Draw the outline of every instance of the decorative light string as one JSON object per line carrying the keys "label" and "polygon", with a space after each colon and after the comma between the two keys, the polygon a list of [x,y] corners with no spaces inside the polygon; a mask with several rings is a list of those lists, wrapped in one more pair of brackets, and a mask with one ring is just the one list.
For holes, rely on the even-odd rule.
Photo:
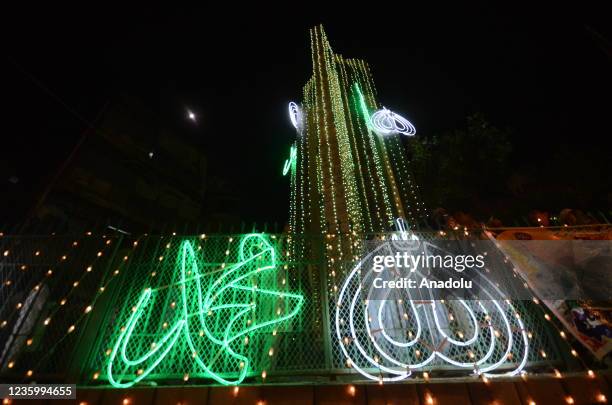
{"label": "decorative light string", "polygon": [[[55,348],[60,344],[70,335],[76,331],[81,322],[87,318],[92,312],[99,297],[106,291],[109,284],[115,277],[119,273],[119,269],[115,269],[106,281],[102,280],[102,285],[96,291],[90,303],[84,307],[80,315],[75,321],[71,322],[69,326],[61,337],[55,341],[52,347],[48,348],[43,356],[39,358],[37,364],[26,372],[26,378],[35,378],[37,369],[55,352]],[[91,265],[87,267],[78,282],[73,283],[71,290],[60,300],[59,305],[51,314],[47,314],[45,318],[41,320],[43,327],[47,327],[53,323],[53,319],[57,318],[57,314],[62,308],[67,307],[68,298],[75,289],[81,284],[80,281],[90,273],[93,273],[96,268],[95,264],[100,258],[104,256],[103,250],[107,248],[111,245],[111,239],[107,239],[104,235],[102,237],[105,242],[102,250],[98,251],[95,256]],[[77,240],[72,243],[73,248],[79,245]],[[133,244],[133,249],[139,244],[135,240]],[[87,232],[87,236],[91,236],[92,232]],[[63,255],[61,260],[67,260],[63,258],[68,255]],[[31,342],[31,337],[27,342]],[[10,361],[14,364],[16,362]]]}

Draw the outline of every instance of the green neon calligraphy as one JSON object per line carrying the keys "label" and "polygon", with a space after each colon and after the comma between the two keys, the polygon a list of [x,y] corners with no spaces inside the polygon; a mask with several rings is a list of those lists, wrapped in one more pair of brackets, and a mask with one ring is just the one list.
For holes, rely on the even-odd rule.
{"label": "green neon calligraphy", "polygon": [[354,87],[357,94],[359,104],[362,111],[363,116],[367,126],[368,126],[369,129],[370,123],[370,117],[364,96],[360,88],[359,84],[355,81]]}
{"label": "green neon calligraphy", "polygon": [[294,168],[297,160],[297,149],[295,145],[292,145],[290,149],[290,157],[285,161],[283,169],[283,175],[287,175],[287,174],[290,170],[290,169]]}
{"label": "green neon calligraphy", "polygon": [[[238,246],[237,263],[212,274],[203,274],[192,243],[188,241],[181,242],[177,264],[180,273],[172,277],[174,283],[156,289],[146,288],[142,293],[112,347],[106,369],[108,380],[114,387],[127,388],[150,376],[165,359],[177,361],[186,354],[192,361],[192,370],[196,369],[199,375],[209,377],[224,385],[240,384],[251,370],[252,360],[242,352],[250,336],[256,332],[264,332],[296,316],[301,309],[304,301],[303,295],[259,285],[260,282],[274,280],[278,264],[275,249],[262,234],[251,234],[243,237]],[[150,333],[148,329],[154,320],[167,319],[167,312],[156,311],[163,315],[156,315],[152,311],[157,300],[171,288],[178,289],[179,302],[172,302],[172,322],[163,322],[160,332]]]}

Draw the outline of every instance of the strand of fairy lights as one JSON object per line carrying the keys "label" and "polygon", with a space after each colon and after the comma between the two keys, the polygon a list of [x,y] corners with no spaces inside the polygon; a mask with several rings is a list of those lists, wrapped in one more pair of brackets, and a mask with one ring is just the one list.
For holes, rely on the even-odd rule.
{"label": "strand of fairy lights", "polygon": [[[26,377],[33,377],[34,373],[34,370],[38,369],[49,356],[53,353],[55,348],[68,336],[75,331],[77,327],[83,320],[87,318],[92,311],[99,297],[103,294],[110,283],[119,272],[119,269],[116,269],[106,284],[101,286],[97,289],[96,294],[88,306],[86,306],[80,316],[72,323],[63,336],[58,339],[51,348],[47,349],[45,354],[40,358],[35,366],[26,372]],[[64,307],[70,294],[78,285],[73,285],[71,290],[61,302],[59,307],[49,316],[47,316],[43,322],[43,326],[47,327],[51,322],[52,319],[57,316],[57,312]],[[91,273],[96,260],[103,256],[99,251],[96,256],[92,265],[88,266],[82,277],[84,277],[89,273]],[[109,240],[103,234],[103,239],[106,239],[103,249],[104,249],[110,245]],[[76,241],[71,244],[74,247],[78,246],[78,242]],[[14,366],[15,362],[11,361],[10,369]],[[138,242],[134,241],[133,248],[137,246]],[[91,231],[86,234],[91,237]],[[66,256],[65,254],[62,258]]]}
{"label": "strand of fairy lights", "polygon": [[[110,245],[111,240],[103,236],[103,239],[106,239],[101,251],[98,252],[91,265],[87,267],[80,278],[73,282],[71,289],[59,303],[60,305],[54,310],[52,314],[45,319],[43,323],[46,327],[50,322],[51,320],[58,311],[64,307],[70,295],[79,285],[86,276],[93,271],[93,266],[98,259],[103,255],[103,251]],[[32,289],[32,291],[36,292],[40,290],[44,283],[44,280],[54,275],[53,269],[49,269],[35,285]],[[14,312],[9,318],[10,320],[15,315],[19,313],[25,309],[22,303],[18,303]],[[62,254],[58,260],[58,264],[66,262],[69,258],[68,254]],[[5,320],[0,323],[0,328],[5,327],[9,322]],[[70,245],[74,248],[78,246],[78,242],[75,241]],[[25,271],[28,267],[22,264],[21,269]],[[32,338],[28,339],[28,341],[31,345]],[[86,235],[91,236],[90,231]],[[40,251],[36,251],[39,253],[36,257],[40,255]],[[6,253],[4,256],[8,256]]]}
{"label": "strand of fairy lights", "polygon": [[378,229],[385,229],[386,227],[384,215],[378,204],[378,199],[385,210],[386,208],[386,191],[383,184],[380,183],[383,181],[379,168],[378,156],[375,148],[373,149],[372,137],[367,124],[370,118],[369,109],[364,95],[361,89],[361,84],[367,83],[366,77],[361,70],[359,64],[353,64],[355,74],[357,79],[356,83],[358,83],[355,88],[363,117],[363,124],[359,122],[362,133],[363,150],[366,158],[370,157],[370,171],[369,175],[373,184],[378,185],[377,196],[375,197],[376,201],[379,225],[378,223]]}
{"label": "strand of fairy lights", "polygon": [[[327,179],[329,183],[329,192],[326,192],[325,187],[322,191],[324,210],[327,197],[331,203],[331,209],[332,213],[331,222],[331,229],[326,229],[327,232],[339,233],[337,218],[338,218],[336,203],[336,194],[334,176],[331,155],[331,148],[329,142],[329,136],[327,129],[329,121],[324,91],[322,83],[324,82],[323,75],[323,70],[322,63],[319,56],[321,51],[318,47],[319,42],[318,38],[319,34],[315,28],[315,40],[313,50],[316,56],[316,75],[319,85],[315,86],[316,90],[316,97],[315,101],[317,108],[314,115],[318,118],[321,114],[317,113],[322,111],[322,124],[317,126],[318,138],[324,141],[324,148],[320,148],[319,152],[321,162],[327,169]],[[324,188],[326,183],[322,181]],[[327,216],[322,217],[327,219]]]}
{"label": "strand of fairy lights", "polygon": [[[364,180],[363,171],[355,137],[355,128],[353,124],[353,118],[354,114],[351,113],[351,102],[347,93],[342,98],[344,108],[347,112],[348,117],[347,121],[346,146],[350,152],[350,161],[356,163],[355,172],[353,176],[354,188],[357,194],[355,197],[355,204],[359,209],[359,201],[363,201],[364,207],[363,213],[365,217],[366,225],[362,231],[372,230],[369,202],[367,198],[359,197],[364,195],[366,188]],[[341,60],[342,63],[338,63],[339,80],[341,80],[344,88],[350,88],[347,77],[345,61]],[[362,225],[361,222],[357,224]]]}
{"label": "strand of fairy lights", "polygon": [[[364,61],[358,61],[358,65],[360,66],[359,73],[363,72],[362,75],[366,78],[362,80],[367,88],[368,96],[372,98],[372,103],[376,104],[375,100],[375,96],[376,92],[371,74],[367,65]],[[386,146],[384,142],[380,142],[381,151],[383,152],[383,156],[387,154],[387,150]],[[386,214],[390,215],[387,221],[387,224],[390,224],[392,216],[393,215],[389,212]],[[369,130],[372,116],[371,118],[370,116],[366,122]],[[393,174],[388,166],[387,158],[385,160],[389,174]],[[395,195],[396,189],[395,185],[392,185],[393,189],[393,192]],[[390,177],[391,181],[393,182],[395,178]],[[389,205],[391,203],[388,201],[385,202]],[[386,208],[390,209],[390,205]],[[397,199],[396,204],[397,206]]]}
{"label": "strand of fairy lights", "polygon": [[[377,137],[371,136],[371,129],[367,123],[365,125],[368,134],[367,139],[369,142],[370,152],[373,157],[375,170],[381,189],[381,193],[383,197],[383,202],[386,216],[384,220],[382,229],[386,229],[393,221],[393,215],[391,201],[389,201],[389,194],[384,180],[383,171],[383,167],[381,162],[381,158],[379,155]],[[364,99],[362,94],[362,104],[364,109],[368,109],[365,97]],[[375,105],[372,94],[365,94],[373,99],[369,101],[371,105]],[[362,78],[362,82],[367,82],[366,79]],[[359,75],[361,72],[357,71]]]}
{"label": "strand of fairy lights", "polygon": [[[413,224],[417,223],[416,219],[415,204],[417,211],[422,202],[420,202],[415,193],[411,181],[411,177],[406,164],[408,159],[401,153],[403,147],[399,135],[394,135],[386,138],[394,145],[389,148],[394,167],[398,169],[398,176],[396,176],[400,183],[400,192],[404,201],[404,203],[411,221]],[[409,185],[405,184],[407,179]]]}
{"label": "strand of fairy lights", "polygon": [[[369,175],[371,183],[375,185],[372,189],[374,193],[374,199],[378,216],[378,229],[385,229],[385,224],[384,217],[379,205],[379,201],[384,207],[384,195],[385,191],[380,182],[381,179],[377,170],[376,156],[371,151],[372,144],[371,141],[371,137],[367,125],[363,125],[361,120],[357,120],[362,135],[361,137],[363,145],[364,155],[366,158],[366,163],[369,168]],[[369,116],[368,108],[363,94],[358,84],[356,84],[355,89],[363,117],[363,121],[367,123]],[[358,80],[362,80],[360,77]]]}
{"label": "strand of fairy lights", "polygon": [[[346,108],[349,113],[349,120],[348,118],[349,129],[348,133],[349,137],[349,146],[353,148],[352,153],[355,158],[357,176],[359,181],[361,200],[364,205],[365,227],[364,232],[373,232],[370,203],[368,202],[367,189],[364,178],[364,174],[365,172],[362,165],[359,151],[357,147],[358,144],[357,139],[356,129],[353,123],[354,114],[350,114],[350,110],[351,104],[349,99],[347,96],[346,103]],[[342,63],[341,68],[341,75],[345,88],[350,88],[346,74],[344,65]]]}
{"label": "strand of fairy lights", "polygon": [[[316,166],[317,188],[318,192],[317,197],[320,214],[319,228],[322,233],[326,233],[325,225],[322,220],[326,218],[325,211],[325,206],[323,198],[325,191],[322,176],[323,178],[323,167],[321,153],[323,149],[322,144],[322,138],[319,130],[321,114],[319,114],[319,106],[317,101],[318,97],[317,75],[315,72],[311,79],[311,96],[310,101],[312,108],[314,119],[314,132],[311,136],[315,138],[317,142],[317,152],[315,157],[316,161]],[[315,40],[316,32],[311,31],[312,67],[316,70],[319,63],[316,55]]]}
{"label": "strand of fairy lights", "polygon": [[[372,186],[364,188],[365,193],[364,198],[367,199],[372,195],[373,204],[375,209],[376,219],[376,228],[379,228],[383,226],[382,217],[379,205],[379,198],[382,202],[382,196],[379,196],[380,188],[374,178],[374,164],[373,157],[366,151],[369,144],[367,141],[367,128],[363,128],[362,121],[357,115],[356,120],[358,130],[355,136],[359,138],[361,147],[363,151],[365,170],[361,171],[365,183],[365,176],[367,175]],[[355,81],[354,90],[355,103],[361,107],[361,111],[364,116],[363,121],[368,119],[367,113],[368,114],[367,108],[365,108],[365,101],[357,83]],[[371,220],[372,227],[370,231],[373,232],[375,227],[374,220]]]}
{"label": "strand of fairy lights", "polygon": [[[121,273],[119,268],[113,271],[107,279],[106,283],[103,283],[98,289],[95,296],[92,300],[91,304],[88,308],[93,308],[95,304],[106,291],[113,281],[113,280],[117,279],[117,275]],[[64,334],[54,345],[51,349],[47,352],[48,354],[42,357],[39,361],[36,367],[37,368],[46,360],[47,356],[53,353],[55,347],[57,347],[71,332],[69,331]],[[91,309],[87,310],[87,308],[80,316],[73,324],[76,328],[80,323],[84,321],[91,312]],[[92,374],[92,380],[97,380],[101,372],[97,371]],[[137,249],[139,238],[132,243],[132,251]],[[128,266],[127,259],[124,259],[121,265]]]}
{"label": "strand of fairy lights", "polygon": [[[353,225],[349,225],[349,233],[347,238],[339,238],[337,248],[338,256],[338,260],[343,260],[343,242],[347,245],[346,247],[352,256],[354,250],[360,245],[353,239],[356,234],[356,230],[362,232],[361,225],[362,221],[360,205],[357,196],[357,187],[354,170],[352,153],[349,140],[348,130],[346,124],[347,120],[344,107],[344,102],[340,88],[340,84],[343,60],[340,56],[334,56],[330,46],[323,34],[324,48],[324,53],[328,75],[328,81],[331,82],[330,91],[330,96],[332,104],[334,108],[334,115],[338,152],[340,155],[340,165],[344,188],[347,192],[347,197],[346,199],[349,217]],[[334,280],[334,293],[337,288]],[[334,272],[331,276],[335,276]]]}
{"label": "strand of fairy lights", "polygon": [[[37,283],[34,283],[34,287],[31,289],[37,291],[40,287],[45,279],[54,275],[55,274],[52,269],[48,269]],[[0,328],[6,327],[13,316],[18,314],[21,310],[23,305],[20,301],[17,305],[17,309],[6,319],[0,322]],[[11,287],[13,283],[11,279],[7,279],[2,285],[3,289]],[[67,253],[60,256],[57,263],[58,265],[68,259],[68,255]],[[5,249],[2,256],[5,258],[9,257],[11,253],[11,249]],[[28,265],[23,264],[19,266],[20,270],[24,271],[28,270]],[[78,246],[78,241],[71,242],[71,247],[75,247]],[[35,256],[40,256],[42,253],[38,249],[35,253]]]}
{"label": "strand of fairy lights", "polygon": [[[319,140],[319,159],[323,165],[323,159],[325,160],[327,169],[327,178],[329,186],[329,192],[323,189],[321,194],[324,213],[326,210],[326,198],[331,202],[332,214],[330,227],[324,230],[329,238],[329,232],[335,234],[339,234],[338,221],[338,215],[336,205],[336,196],[334,174],[332,166],[333,162],[329,140],[330,135],[327,130],[329,118],[328,118],[323,85],[323,68],[320,56],[324,49],[319,49],[319,43],[324,41],[319,39],[319,33],[316,28],[314,31],[313,56],[316,60],[316,68],[314,77],[316,77],[315,86],[315,104],[317,108],[315,111],[315,116],[318,122],[320,114],[317,112],[322,111],[322,128],[317,124],[317,137]],[[334,261],[333,252],[333,247],[328,243],[328,248],[330,248],[326,255],[327,263],[328,267],[333,266]],[[327,285],[332,295],[336,294],[336,288],[335,272],[332,272],[331,286]],[[325,148],[322,148],[321,142],[325,136],[324,143]],[[328,217],[326,214],[321,217],[322,221]],[[324,151],[326,154],[326,158],[322,157]],[[325,187],[325,182],[321,180],[323,186]],[[323,175],[321,171],[321,179]]]}
{"label": "strand of fairy lights", "polygon": [[[22,301],[18,302],[13,311],[8,317],[0,322],[0,329],[4,328],[9,325],[9,323],[15,316],[17,322],[19,321],[21,313],[27,308]],[[52,269],[49,269],[34,285],[30,290],[33,293],[37,294],[40,290],[44,283],[45,278],[51,277],[54,273]],[[11,278],[2,283],[2,289],[10,288],[13,284]],[[6,359],[7,368],[12,369],[15,365],[15,360],[11,358]],[[67,260],[68,258],[68,254],[62,254],[58,260],[58,264]],[[25,264],[17,265],[21,271],[26,271],[30,268]],[[2,256],[5,258],[9,257],[11,253],[10,249],[5,249]],[[33,337],[29,337],[25,342],[29,347],[33,342]],[[41,256],[42,253],[39,249],[34,254],[36,257]],[[78,242],[74,241],[70,246],[74,247],[78,246]],[[6,301],[10,300],[10,296],[6,298]],[[45,321],[44,325],[48,325],[48,321]],[[4,236],[3,232],[0,236]],[[11,289],[16,293],[15,289]],[[27,373],[31,373],[30,369]]]}
{"label": "strand of fairy lights", "polygon": [[348,186],[349,195],[348,202],[353,226],[351,231],[363,232],[361,225],[363,221],[362,212],[359,201],[357,182],[355,174],[354,160],[355,160],[351,146],[347,124],[351,120],[346,118],[348,114],[350,118],[350,111],[345,103],[345,100],[342,94],[340,84],[343,67],[342,59],[337,56],[337,67],[333,82],[333,87],[335,94],[333,98],[341,115],[337,114],[340,119],[338,127],[340,128],[339,145],[342,149],[341,156],[341,160],[343,175]]}

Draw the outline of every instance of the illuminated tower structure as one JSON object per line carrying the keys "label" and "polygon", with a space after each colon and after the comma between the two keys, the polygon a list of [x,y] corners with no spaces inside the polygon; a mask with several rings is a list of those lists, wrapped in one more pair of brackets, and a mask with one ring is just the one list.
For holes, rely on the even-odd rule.
{"label": "illuminated tower structure", "polygon": [[356,59],[346,59],[332,51],[322,26],[318,26],[310,30],[312,53],[313,74],[304,87],[302,104],[290,106],[290,113],[298,134],[296,142],[297,153],[291,164],[292,187],[291,191],[290,230],[294,234],[359,235],[390,231],[395,218],[403,216],[414,229],[425,216],[425,208],[417,198],[417,186],[410,175],[406,153],[398,132],[382,133],[374,128],[372,118],[376,111],[381,109],[370,70],[366,62]]}

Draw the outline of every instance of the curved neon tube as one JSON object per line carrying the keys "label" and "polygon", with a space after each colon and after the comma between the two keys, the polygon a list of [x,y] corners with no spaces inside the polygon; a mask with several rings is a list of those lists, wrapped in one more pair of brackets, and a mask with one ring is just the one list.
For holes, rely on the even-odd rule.
{"label": "curved neon tube", "polygon": [[290,119],[293,126],[301,133],[302,129],[302,113],[300,107],[294,102],[290,102],[288,105],[288,110]]}
{"label": "curved neon tube", "polygon": [[283,176],[287,174],[293,166],[297,159],[297,150],[296,146],[291,146],[290,151],[290,156],[286,161],[285,159],[283,170]]}
{"label": "curved neon tube", "polygon": [[[507,376],[517,375],[524,367],[527,361],[529,349],[528,337],[520,317],[512,317],[518,323],[523,340],[523,355],[521,361],[515,369],[502,374],[492,374],[488,372],[496,369],[506,362],[513,346],[513,332],[506,311],[502,309],[498,300],[494,299],[490,291],[483,287],[483,290],[493,303],[495,309],[499,314],[507,336],[507,344],[503,355],[495,362],[479,368],[489,360],[495,351],[496,341],[495,333],[488,310],[479,300],[478,305],[487,320],[487,328],[490,336],[487,352],[478,359],[471,362],[463,362],[457,361],[438,351],[433,351],[427,359],[417,364],[406,364],[394,358],[377,342],[377,338],[372,333],[370,323],[378,325],[381,333],[387,343],[397,348],[411,348],[420,338],[420,330],[417,330],[417,337],[409,342],[397,342],[386,333],[383,318],[385,301],[380,304],[376,313],[375,320],[369,318],[371,301],[367,300],[364,308],[365,323],[367,335],[378,354],[388,361],[404,369],[413,370],[420,368],[428,364],[436,357],[448,363],[461,368],[470,368],[488,377]],[[340,314],[341,308],[345,305],[347,290],[351,284],[358,283],[356,276],[367,256],[356,265],[347,277],[340,290],[336,307],[336,336],[342,352],[355,370],[367,378],[380,381],[381,377],[372,374],[362,368],[348,352],[343,342],[343,329],[340,324],[342,319]],[[351,342],[368,364],[390,374],[400,374],[396,377],[383,377],[382,381],[395,381],[409,377],[409,372],[400,371],[387,367],[373,359],[365,350],[359,341],[354,325],[355,307],[361,291],[361,284],[357,284],[351,298],[347,301]],[[442,330],[437,313],[435,299],[423,308],[430,308],[433,315],[436,333],[452,345],[466,347],[476,342],[480,335],[476,314],[464,300],[459,300],[467,312],[474,327],[474,335],[466,341],[459,341],[450,337]],[[399,236],[393,235],[392,240],[406,240],[413,239],[403,227],[403,223],[398,223]],[[420,326],[419,314],[414,305],[413,299],[409,299],[418,326]],[[489,280],[485,278],[486,282],[501,296],[501,291]],[[509,302],[508,307],[511,313],[519,314]],[[365,278],[371,275],[371,268],[367,273],[360,275]],[[369,254],[371,255],[383,247],[382,246]],[[373,285],[368,292],[368,298],[372,291]]]}
{"label": "curved neon tube", "polygon": [[411,123],[406,119],[399,115],[385,108],[382,109],[375,112],[370,118],[370,125],[375,132],[380,135],[401,134],[409,136],[413,136],[416,134],[416,130],[412,123]]}
{"label": "curved neon tube", "polygon": [[[145,354],[135,360],[129,359],[126,353],[136,325],[153,295],[153,290],[149,288],[142,293],[125,327],[120,334],[112,349],[107,366],[108,379],[112,386],[123,388],[129,387],[147,377],[171,351],[182,335],[191,350],[196,362],[205,373],[221,384],[234,385],[243,381],[249,369],[250,360],[245,356],[232,350],[231,344],[234,340],[259,329],[291,319],[300,311],[303,305],[304,297],[300,294],[264,289],[241,284],[245,280],[263,271],[270,270],[277,267],[275,250],[261,234],[253,234],[243,237],[239,246],[239,262],[229,268],[209,286],[204,296],[201,283],[202,276],[199,272],[194,249],[187,240],[181,245],[180,280],[176,285],[181,286],[182,314],[166,334]],[[283,299],[291,300],[292,304],[289,310],[282,316],[258,323],[238,331],[233,331],[233,326],[250,311],[257,307],[257,303],[215,303],[220,295],[228,289],[236,289]],[[219,352],[223,352],[243,364],[236,378],[228,379],[215,372],[197,352],[189,319],[196,316],[207,339],[219,346]],[[209,316],[213,311],[235,309],[228,322],[221,338],[216,337],[208,326]],[[197,297],[197,311],[190,315],[186,284],[187,280],[195,281]],[[139,372],[137,376],[122,382],[125,375],[116,375],[117,366],[124,370],[131,366],[138,366],[148,363]],[[187,279],[187,267],[195,275]],[[217,358],[205,359],[213,363]]]}

